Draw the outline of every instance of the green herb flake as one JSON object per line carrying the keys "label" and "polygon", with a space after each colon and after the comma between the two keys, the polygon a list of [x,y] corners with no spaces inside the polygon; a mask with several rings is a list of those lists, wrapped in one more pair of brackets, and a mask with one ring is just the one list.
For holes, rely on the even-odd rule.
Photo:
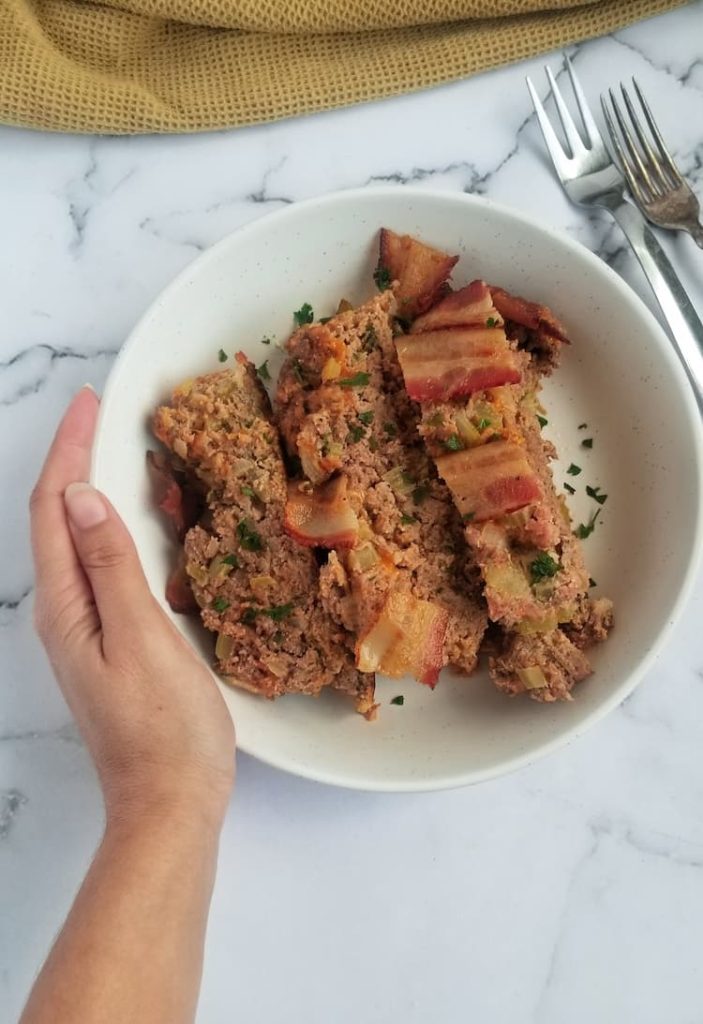
{"label": "green herb flake", "polygon": [[373,422],[374,418],[374,412],[370,410],[358,413],[358,418],[364,425],[369,425]]}
{"label": "green herb flake", "polygon": [[491,328],[498,326],[499,321],[493,317],[489,317],[486,321],[486,327]]}
{"label": "green herb flake", "polygon": [[589,520],[587,524],[580,524],[574,532],[579,539],[585,539],[591,535],[595,527],[599,515],[602,509],[598,508],[594,513]]}
{"label": "green herb flake", "polygon": [[548,425],[548,419],[538,414],[537,415],[537,419],[541,428],[543,428]]}
{"label": "green herb flake", "polygon": [[586,494],[590,497],[594,499],[599,505],[603,505],[607,499],[608,495],[600,493],[600,487],[596,487],[586,486]]}
{"label": "green herb flake", "polygon": [[575,488],[568,483],[566,481],[563,486],[564,486],[564,489],[568,491],[568,493],[572,495],[575,494]]}
{"label": "green herb flake", "polygon": [[475,512],[469,512],[462,515],[462,522],[469,523],[473,521],[475,517]]}
{"label": "green herb flake", "polygon": [[429,495],[430,491],[430,488],[428,484],[419,484],[412,492],[412,497],[415,504],[422,504]]}
{"label": "green herb flake", "polygon": [[464,450],[464,445],[459,435],[455,434],[444,440],[444,447],[449,451],[454,452]]}
{"label": "green herb flake", "polygon": [[593,446],[593,438],[587,438],[582,441],[582,447],[586,448],[587,449],[591,449]]}
{"label": "green herb flake", "polygon": [[532,583],[536,583],[542,580],[553,577],[561,567],[559,562],[546,552],[541,552],[529,565],[529,571]]}
{"label": "green herb flake", "polygon": [[241,488],[242,493],[246,496],[255,499],[256,495],[252,487],[248,485],[243,485]]}
{"label": "green herb flake", "polygon": [[593,578],[589,578],[589,588],[597,587],[597,583]]}
{"label": "green herb flake", "polygon": [[221,348],[220,347],[218,354],[218,361],[222,363],[226,361],[227,361],[228,357],[227,353]]}
{"label": "green herb flake", "polygon": [[252,607],[248,607],[243,610],[240,620],[243,624],[247,625],[251,625],[254,623],[258,613],[258,609]]}
{"label": "green herb flake", "polygon": [[249,520],[245,519],[238,523],[237,528],[237,534],[241,547],[245,550],[255,552],[263,550],[264,546],[263,540],[258,532],[253,529]]}
{"label": "green herb flake", "polygon": [[582,430],[587,428],[588,424],[585,422],[582,423],[578,425],[578,430]]}
{"label": "green herb flake", "polygon": [[389,269],[382,265],[379,265],[374,272],[373,278],[379,291],[385,291],[391,286],[391,275]]}
{"label": "green herb flake", "polygon": [[268,367],[268,360],[266,360],[258,367],[257,367],[256,371],[260,379],[265,382],[269,382],[271,380],[271,376]]}
{"label": "green herb flake", "polygon": [[341,378],[336,381],[342,387],[361,387],[367,385],[370,379],[370,374],[366,372],[358,372],[351,377]]}
{"label": "green herb flake", "polygon": [[392,422],[388,421],[383,424],[383,429],[386,434],[389,438],[396,438],[398,433],[396,425]]}
{"label": "green herb flake", "polygon": [[417,517],[413,515],[405,514],[401,514],[401,523],[404,525],[408,525],[413,524],[417,522]]}
{"label": "green herb flake", "polygon": [[571,463],[567,470],[568,475],[577,476],[582,472],[582,468],[573,463]]}
{"label": "green herb flake", "polygon": [[488,428],[492,424],[492,420],[489,418],[483,417],[478,420],[477,425],[477,429],[481,432]]}
{"label": "green herb flake", "polygon": [[377,333],[373,325],[369,325],[366,329],[363,335],[362,340],[363,347],[365,351],[369,352],[376,348],[378,344],[378,338]]}
{"label": "green herb flake", "polygon": [[230,602],[223,597],[219,596],[212,601],[212,607],[216,612],[221,613],[225,611],[230,606]]}
{"label": "green herb flake", "polygon": [[309,303],[305,302],[298,310],[293,313],[294,321],[300,326],[313,322],[314,318],[313,308]]}
{"label": "green herb flake", "polygon": [[272,339],[268,336],[264,336],[261,340],[261,344],[268,346],[272,343]]}
{"label": "green herb flake", "polygon": [[294,608],[294,602],[289,602],[285,604],[278,605],[262,610],[262,613],[275,622],[280,622],[287,618],[292,612]]}
{"label": "green herb flake", "polygon": [[391,699],[390,703],[391,705],[402,706],[404,705],[404,695],[398,695]]}
{"label": "green herb flake", "polygon": [[351,443],[357,443],[364,437],[366,432],[364,427],[359,425],[352,425],[347,436],[347,440]]}
{"label": "green herb flake", "polygon": [[236,554],[233,553],[228,555],[222,559],[223,564],[226,564],[234,568],[239,568],[240,564],[239,560]]}

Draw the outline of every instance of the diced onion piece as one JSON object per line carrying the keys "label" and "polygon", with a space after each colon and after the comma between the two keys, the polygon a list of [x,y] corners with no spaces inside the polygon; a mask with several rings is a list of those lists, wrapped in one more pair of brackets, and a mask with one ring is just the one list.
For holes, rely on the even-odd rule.
{"label": "diced onion piece", "polygon": [[210,578],[208,570],[196,563],[188,562],[185,567],[186,573],[199,584],[204,586],[208,583]]}
{"label": "diced onion piece", "polygon": [[530,598],[530,586],[524,573],[517,567],[513,565],[489,565],[484,568],[484,578],[486,585],[504,597],[517,597]]}
{"label": "diced onion piece", "polygon": [[340,362],[335,357],[329,357],[326,361],[322,368],[321,375],[321,379],[324,381],[334,380],[340,376],[342,367]]}
{"label": "diced onion piece", "polygon": [[517,669],[517,673],[524,686],[528,689],[540,689],[548,686],[548,682],[541,668],[537,666],[529,666],[531,667]]}
{"label": "diced onion piece", "polygon": [[269,575],[252,575],[249,580],[250,587],[255,596],[262,600],[267,598],[269,593],[276,585],[275,579]]}
{"label": "diced onion piece", "polygon": [[287,533],[301,545],[334,548],[354,547],[358,537],[359,525],[357,517],[347,495],[347,477],[337,476],[310,491],[302,491],[296,482],[289,483],[284,518],[284,527]]}
{"label": "diced onion piece", "polygon": [[456,328],[396,337],[396,348],[408,395],[418,401],[445,401],[483,390],[519,382],[521,374],[514,352],[509,348],[503,328]]}
{"label": "diced onion piece", "polygon": [[398,282],[395,291],[398,302],[398,315],[405,319],[411,319],[429,308],[441,293],[446,281],[459,257],[449,255],[422,243],[407,235],[401,236],[390,230],[383,228],[380,234],[379,268],[387,271],[391,281]]}
{"label": "diced onion piece", "polygon": [[498,518],[542,499],[542,490],[538,479],[528,462],[523,448],[511,442],[499,440],[487,444],[438,457],[436,463],[440,475],[446,482],[462,515],[473,522],[477,522]]}
{"label": "diced onion piece", "polygon": [[362,572],[367,571],[379,562],[379,557],[376,549],[372,543],[364,543],[353,549],[349,555],[349,566],[353,571]]}
{"label": "diced onion piece", "polygon": [[215,649],[215,652],[217,659],[223,662],[229,658],[232,652],[234,645],[234,638],[226,633],[218,633]]}
{"label": "diced onion piece", "polygon": [[213,558],[209,564],[208,573],[209,578],[213,579],[222,578],[226,578],[232,570],[233,566],[224,560],[223,557],[218,555]]}
{"label": "diced onion piece", "polygon": [[380,672],[396,678],[407,673],[411,674],[421,682],[434,686],[443,663],[443,646],[448,620],[448,613],[432,602],[420,600],[407,593],[391,591],[378,618],[357,644],[357,667],[363,672]]}
{"label": "diced onion piece", "polygon": [[484,281],[476,280],[463,288],[446,296],[428,312],[418,318],[411,327],[411,333],[415,333],[459,326],[488,326],[488,320],[492,321],[491,326],[502,326],[503,321],[494,306],[490,290]]}
{"label": "diced onion piece", "polygon": [[471,420],[466,411],[460,409],[454,413],[453,417],[456,431],[466,446],[471,447],[481,442],[481,434]]}
{"label": "diced onion piece", "polygon": [[353,310],[354,308],[353,304],[348,300],[346,298],[342,298],[338,304],[337,310],[337,314],[341,314]]}
{"label": "diced onion piece", "polygon": [[395,467],[383,475],[383,479],[392,489],[396,494],[403,495],[411,493],[416,485],[407,472],[400,467]]}
{"label": "diced onion piece", "polygon": [[522,635],[529,635],[549,633],[558,626],[558,618],[556,613],[552,612],[539,619],[526,619],[521,621],[516,624],[515,631]]}

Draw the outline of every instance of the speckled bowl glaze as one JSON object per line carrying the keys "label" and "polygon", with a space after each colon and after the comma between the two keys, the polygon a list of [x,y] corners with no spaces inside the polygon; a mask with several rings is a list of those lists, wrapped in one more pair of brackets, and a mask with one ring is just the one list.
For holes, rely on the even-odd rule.
{"label": "speckled bowl glaze", "polygon": [[[162,598],[174,548],[152,503],[143,454],[152,443],[148,427],[151,411],[181,379],[218,368],[218,350],[245,352],[258,363],[267,357],[274,376],[281,362],[281,352],[260,342],[264,335],[283,342],[292,328],[292,311],[310,301],[318,316],[331,314],[341,296],[358,303],[371,293],[379,227],[385,225],[462,255],[453,277],[459,284],[479,276],[554,307],[573,339],[558,374],[546,384],[547,434],[558,446],[557,483],[561,488],[565,468],[572,461],[583,467],[579,477],[566,477],[578,490],[570,502],[575,522],[585,521],[597,506],[584,494],[587,483],[609,494],[599,523],[586,544],[587,561],[598,590],[615,599],[616,626],[608,643],[592,652],[595,675],[576,689],[574,702],[550,706],[500,696],[482,671],[467,680],[444,671],[435,692],[409,680],[378,679],[379,720],[372,725],[355,715],[340,696],[325,693],[318,699],[287,697],[273,703],[222,686],[243,750],[273,765],[308,778],[353,788],[398,791],[435,789],[478,782],[519,767],[567,742],[619,704],[642,678],[661,649],[689,591],[701,546],[703,445],[696,406],[666,335],[639,299],[617,275],[579,244],[507,209],[474,197],[407,188],[388,187],[338,193],[289,207],[237,231],[194,261],[159,297],[131,334],[114,366],[103,399],[93,465],[93,482],[112,499],[134,536],[150,585],[183,635],[210,661],[212,640],[193,619],[172,615]],[[389,704],[396,694],[404,694],[403,707]]]}

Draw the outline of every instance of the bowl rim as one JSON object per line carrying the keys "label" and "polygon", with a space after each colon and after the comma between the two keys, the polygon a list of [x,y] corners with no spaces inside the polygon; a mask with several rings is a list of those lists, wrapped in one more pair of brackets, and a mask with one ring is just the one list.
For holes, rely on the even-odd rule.
{"label": "bowl rim", "polygon": [[[649,323],[651,335],[657,346],[657,354],[671,369],[680,394],[687,427],[694,440],[690,466],[698,478],[696,518],[690,558],[667,616],[648,649],[636,666],[610,694],[580,721],[526,752],[504,760],[490,768],[439,775],[430,779],[386,780],[308,767],[272,753],[262,753],[236,741],[239,750],[273,767],[308,780],[353,790],[371,792],[424,792],[452,789],[487,781],[509,774],[554,753],[582,735],[630,696],[658,658],[691,595],[703,553],[703,426],[697,403],[683,368],[665,331],[638,293],[606,263],[580,242],[561,230],[546,226],[532,216],[482,196],[440,189],[403,185],[375,185],[333,191],[298,201],[262,216],[237,228],[196,256],[162,289],[137,320],[123,344],[111,368],[102,395],[91,459],[90,482],[99,489],[105,438],[104,424],[108,415],[123,363],[127,361],[141,334],[163,305],[196,274],[202,273],[211,262],[217,262],[227,249],[260,232],[271,230],[271,221],[284,222],[321,207],[363,202],[371,196],[397,199],[399,193],[411,201],[453,203],[463,206],[489,209],[510,220],[517,222],[595,268],[626,301],[634,305]],[[202,659],[219,685],[223,685],[210,665]]]}

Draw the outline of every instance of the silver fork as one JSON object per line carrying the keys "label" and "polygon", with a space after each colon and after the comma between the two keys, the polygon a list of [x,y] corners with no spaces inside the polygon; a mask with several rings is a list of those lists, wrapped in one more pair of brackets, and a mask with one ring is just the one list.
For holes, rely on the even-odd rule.
{"label": "silver fork", "polygon": [[700,206],[697,198],[679,171],[663,139],[638,83],[633,76],[632,83],[658,153],[656,154],[644,130],[625,86],[621,83],[620,88],[625,106],[639,143],[639,148],[628,129],[613,91],[609,90],[610,100],[627,152],[623,148],[604,95],[601,96],[602,109],[617,158],[624,173],[630,192],[640,209],[652,224],[667,229],[687,231],[699,246],[703,249],[703,225],[699,222]]}
{"label": "silver fork", "polygon": [[540,127],[557,174],[571,201],[586,207],[602,207],[609,211],[624,233],[639,261],[657,299],[670,330],[676,350],[688,375],[700,408],[703,413],[703,326],[673,267],[638,209],[626,199],[625,179],[610,157],[568,56],[566,63],[581,118],[585,141],[581,137],[550,68],[546,71],[568,147],[568,153],[562,146],[530,78],[527,83]]}

